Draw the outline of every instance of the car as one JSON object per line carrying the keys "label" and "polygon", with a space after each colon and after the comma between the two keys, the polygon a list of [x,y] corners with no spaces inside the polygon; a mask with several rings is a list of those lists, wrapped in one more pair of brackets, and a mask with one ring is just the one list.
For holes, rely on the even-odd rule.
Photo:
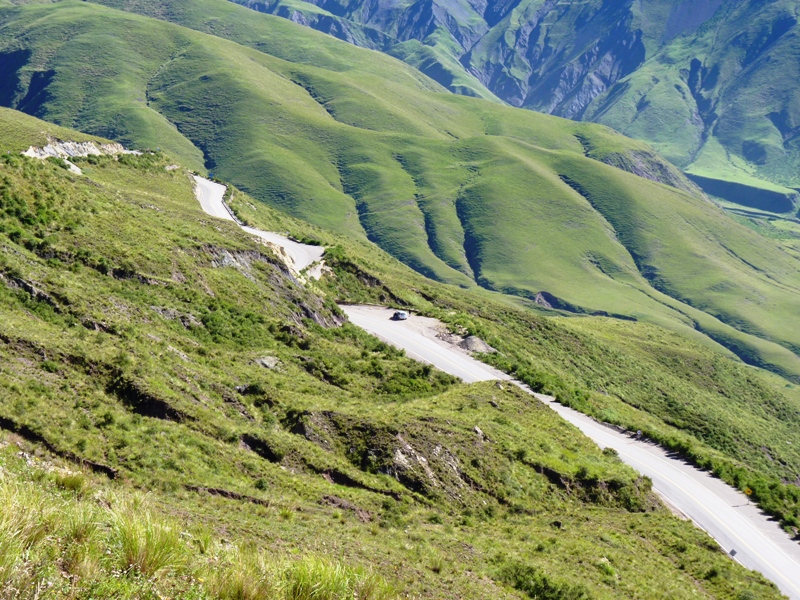
{"label": "car", "polygon": [[399,310],[395,311],[392,317],[393,320],[406,320],[409,318],[409,314],[407,311]]}

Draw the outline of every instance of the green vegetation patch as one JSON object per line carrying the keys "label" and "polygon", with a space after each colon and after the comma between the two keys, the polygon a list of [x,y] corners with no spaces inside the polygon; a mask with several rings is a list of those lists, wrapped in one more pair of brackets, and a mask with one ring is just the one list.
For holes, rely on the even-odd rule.
{"label": "green vegetation patch", "polygon": [[[706,535],[671,515],[651,493],[649,482],[597,447],[526,393],[488,383],[468,387],[413,360],[343,321],[333,301],[348,288],[421,305],[436,296],[443,312],[456,297],[506,319],[501,296],[487,299],[425,280],[366,242],[352,242],[268,209],[234,189],[231,205],[250,221],[340,247],[328,255],[331,271],[319,284],[301,285],[273,253],[231,223],[210,218],[198,207],[187,171],[166,169],[172,160],[156,152],[140,156],[89,158],[78,162],[86,175],[77,176],[49,162],[8,155],[0,166],[5,192],[0,240],[0,424],[12,443],[3,449],[3,482],[13,507],[37,502],[47,510],[32,517],[33,529],[46,533],[11,552],[6,581],[31,598],[42,581],[59,579],[52,596],[183,597],[285,597],[289,590],[324,579],[332,594],[360,592],[363,597],[386,597],[391,589],[369,572],[383,574],[398,593],[435,599],[452,593],[473,598],[519,597],[526,591],[506,576],[515,565],[528,565],[553,585],[586,590],[597,599],[663,594],[666,572],[667,592],[681,599],[699,586],[710,596],[731,597],[744,589],[771,598],[775,588],[731,562]],[[66,521],[84,512],[97,527],[82,546],[70,542]],[[567,357],[566,330],[554,321],[558,356]],[[58,469],[40,476],[38,459],[17,456],[20,451],[40,455]],[[3,519],[0,536],[27,521]],[[150,493],[147,510],[136,498],[137,490]]]}
{"label": "green vegetation patch", "polygon": [[792,378],[800,377],[797,332],[784,324],[797,318],[797,258],[726,217],[675,169],[644,144],[626,139],[603,127],[570,122],[477,99],[445,94],[440,86],[417,71],[385,55],[361,50],[282,20],[219,0],[168,5],[154,1],[110,5],[136,11],[147,17],[89,3],[30,4],[1,11],[0,22],[6,42],[1,50],[16,81],[6,104],[141,148],[162,148],[197,170],[205,169],[273,207],[342,235],[369,240],[425,276],[464,288],[483,287],[573,313],[607,315],[647,321],[724,348],[750,363]]}

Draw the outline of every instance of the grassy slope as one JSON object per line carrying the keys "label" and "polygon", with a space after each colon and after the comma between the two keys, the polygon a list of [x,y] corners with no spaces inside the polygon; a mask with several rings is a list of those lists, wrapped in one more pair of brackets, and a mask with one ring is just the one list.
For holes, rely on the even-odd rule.
{"label": "grassy slope", "polygon": [[466,72],[458,60],[458,53],[450,50],[450,45],[446,41],[452,42],[448,34],[441,32],[436,32],[447,40],[443,43],[431,45],[415,40],[395,44],[388,53],[413,66],[432,78],[445,84],[448,89],[460,95],[476,97],[499,103],[502,102],[484,86],[473,74]]}
{"label": "grassy slope", "polygon": [[165,505],[163,495],[143,494],[127,486],[111,485],[61,461],[47,460],[38,449],[16,439],[0,441],[0,497],[2,501],[0,512],[0,561],[0,589],[6,597],[90,598],[95,597],[155,599],[168,595],[174,598],[257,598],[277,600],[354,597],[381,600],[396,598],[396,590],[368,569],[350,567],[326,557],[310,554],[293,557],[264,552],[254,546],[223,540],[213,528],[199,522],[167,514],[178,507]]}
{"label": "grassy slope", "polygon": [[[756,489],[759,503],[791,527],[800,527],[800,491],[793,483],[800,474],[800,459],[793,441],[800,423],[798,387],[758,369],[745,367],[682,336],[646,324],[605,318],[541,318],[506,297],[476,290],[467,294],[436,285],[408,272],[361,242],[343,239],[309,225],[295,222],[235,192],[231,204],[242,219],[267,229],[292,231],[297,237],[319,240],[337,248],[326,256],[338,278],[329,291],[342,301],[405,304],[450,324],[454,331],[469,331],[486,339],[502,353],[488,357],[498,367],[521,378],[536,389],[555,395],[562,402],[608,422],[638,430],[722,477],[734,486]],[[690,317],[704,314],[694,310]]]}
{"label": "grassy slope", "polygon": [[[431,18],[424,3],[383,6],[363,12],[361,3],[318,3],[332,10],[322,19],[314,18],[321,10],[310,2],[233,1],[291,19],[297,12],[307,15],[304,24],[343,37],[356,44],[387,51],[421,69],[456,93],[476,95],[476,85],[463,80],[475,73],[497,94],[514,105],[607,124],[631,136],[651,142],[674,163],[707,180],[708,191],[729,200],[764,203],[777,196],[792,214],[797,212],[797,133],[797,7],[789,0],[765,3],[735,3],[703,2],[692,11],[674,0],[648,0],[630,5],[591,1],[557,9],[529,0],[509,6],[451,2],[438,7],[441,12]],[[590,102],[584,114],[572,102],[582,96],[581,107],[598,83],[607,81],[606,60],[614,59],[616,69],[628,74]],[[429,17],[439,26],[431,34]],[[740,185],[720,187],[717,180]],[[374,39],[363,37],[368,30]]]}
{"label": "grassy slope", "polygon": [[[0,233],[0,422],[26,450],[85,460],[86,469],[117,472],[117,481],[65,473],[33,459],[20,460],[13,446],[1,450],[3,506],[0,535],[14,535],[14,545],[2,545],[2,583],[31,598],[49,580],[51,597],[158,597],[235,597],[236,563],[283,581],[320,553],[351,565],[372,565],[407,594],[418,596],[521,597],[511,588],[529,568],[557,586],[599,598],[655,596],[732,598],[749,590],[758,597],[777,597],[774,589],[728,560],[705,536],[655,503],[644,481],[523,393],[486,384],[466,387],[417,364],[351,326],[335,327],[336,314],[318,290],[302,288],[269,252],[228,222],[211,222],[197,206],[186,171],[164,171],[171,161],[161,155],[80,161],[86,176],[77,178],[55,164],[10,156],[3,158]],[[137,510],[131,487],[151,490],[151,524],[172,551],[158,570],[132,562],[121,543],[130,510]],[[344,241],[363,251],[366,264],[405,277],[407,295],[432,290],[444,299],[464,297],[463,292],[423,280],[373,247]],[[0,141],[20,144],[17,113],[1,111]],[[259,206],[255,209],[289,229],[319,234],[319,230]],[[252,361],[266,355],[279,359],[278,369],[265,369]],[[343,274],[322,284],[332,291],[350,280]],[[233,203],[256,208],[251,199],[237,192]],[[271,556],[260,568],[251,557],[260,550]],[[20,505],[42,506],[41,513],[23,513]],[[566,359],[571,349],[556,342],[557,353]],[[493,314],[502,306],[480,301]],[[83,527],[87,519],[100,523],[98,529]]]}
{"label": "grassy slope", "polygon": [[[371,15],[378,22],[365,24],[360,21],[364,13],[356,3],[321,3],[329,10],[303,0],[236,0],[236,3],[257,11],[280,16],[330,34],[361,47],[385,51],[411,65],[456,93],[500,102],[498,98],[483,85],[475,75],[466,71],[459,59],[463,51],[457,40],[443,26],[432,29],[423,25],[426,35],[425,39],[417,39],[406,30],[398,31],[399,22],[419,19],[417,9],[407,4],[380,7],[378,14]],[[444,10],[460,27],[468,28],[480,25],[482,19],[466,2],[436,6],[440,11]],[[115,0],[116,5],[132,5],[130,0]]]}
{"label": "grassy slope", "polygon": [[[725,6],[695,34],[674,40],[653,54],[643,66],[596,100],[587,117],[607,124],[628,135],[650,141],[669,159],[698,175],[789,193],[785,186],[797,187],[797,156],[795,123],[796,99],[793,91],[797,67],[796,7],[790,2],[773,2],[766,4],[732,4]],[[697,60],[697,76],[689,77],[692,60]]]}
{"label": "grassy slope", "polygon": [[54,125],[19,112],[3,109],[3,141],[4,151],[16,154],[26,150],[31,146],[42,147],[46,145],[52,140],[62,140],[67,139],[78,142],[93,141],[104,143],[108,141],[102,138],[89,135]]}
{"label": "grassy slope", "polygon": [[[748,360],[793,377],[800,375],[800,360],[789,349],[800,344],[799,334],[784,325],[797,314],[790,294],[797,286],[791,260],[754,233],[721,215],[716,208],[665,186],[646,183],[586,158],[576,132],[590,149],[596,141],[615,156],[641,148],[600,129],[442,93],[437,85],[406,66],[378,53],[363,51],[281,20],[217,1],[203,4],[132,2],[125,6],[232,38],[259,51],[184,29],[83,3],[20,7],[3,15],[9,47],[24,46],[34,54],[20,70],[22,84],[43,63],[58,67],[40,104],[22,107],[44,117],[147,146],[160,145],[193,165],[188,143],[203,149],[208,168],[270,204],[333,230],[370,238],[393,255],[429,277],[464,286],[480,285],[530,297],[543,290],[562,300],[565,307],[633,316],[670,326],[691,336],[697,327]],[[647,201],[625,204],[638,210],[635,221],[671,246],[669,252],[654,253],[653,266],[630,254],[644,250],[628,242],[624,223],[618,232],[612,218],[623,207],[589,203],[558,177],[579,178],[590,192],[596,186],[624,198],[626,189],[645,189]],[[90,39],[93,53],[124,53],[135,67],[118,72],[121,89],[136,88],[121,96],[112,71],[102,70],[103,84],[77,67],[85,62]],[[724,233],[725,244],[709,243],[684,231],[676,238],[668,214],[689,210]],[[178,126],[179,137],[155,141],[156,125],[166,119]],[[657,294],[646,278],[659,271],[658,289],[713,315],[704,314]],[[705,290],[733,273],[738,285],[715,294]],[[694,277],[686,279],[681,260],[701,253],[712,260],[692,260]],[[91,91],[98,110],[79,109],[76,101]],[[56,41],[67,24],[76,31],[71,41]],[[742,311],[749,290],[758,290],[758,300]],[[107,69],[122,69],[111,57]],[[152,124],[138,127],[141,114]],[[116,123],[114,132],[99,123]],[[742,260],[731,258],[731,246]]]}

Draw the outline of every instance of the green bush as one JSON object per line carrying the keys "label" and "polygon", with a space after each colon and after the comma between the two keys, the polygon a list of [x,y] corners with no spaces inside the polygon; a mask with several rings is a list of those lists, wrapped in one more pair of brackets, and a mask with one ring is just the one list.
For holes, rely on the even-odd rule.
{"label": "green bush", "polygon": [[531,598],[538,600],[591,600],[592,596],[584,586],[556,580],[532,566],[518,562],[514,562],[505,566],[500,573],[500,579],[516,589],[525,593]]}

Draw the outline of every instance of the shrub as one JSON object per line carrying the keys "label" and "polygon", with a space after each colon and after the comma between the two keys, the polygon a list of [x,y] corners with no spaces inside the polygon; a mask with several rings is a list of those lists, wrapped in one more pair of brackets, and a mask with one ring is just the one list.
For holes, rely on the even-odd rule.
{"label": "shrub", "polygon": [[504,567],[500,574],[500,579],[516,589],[525,593],[531,598],[539,600],[590,600],[592,597],[588,590],[581,584],[572,584],[561,581],[556,581],[532,566],[518,562],[514,562]]}
{"label": "shrub", "polygon": [[70,168],[66,161],[58,157],[47,157],[48,162],[61,168],[67,170]]}
{"label": "shrub", "polygon": [[619,454],[617,450],[611,447],[607,447],[602,450],[603,455],[614,458],[619,458]]}
{"label": "shrub", "polygon": [[59,370],[59,365],[57,362],[50,360],[46,360],[41,363],[42,369],[50,373],[57,373]]}

